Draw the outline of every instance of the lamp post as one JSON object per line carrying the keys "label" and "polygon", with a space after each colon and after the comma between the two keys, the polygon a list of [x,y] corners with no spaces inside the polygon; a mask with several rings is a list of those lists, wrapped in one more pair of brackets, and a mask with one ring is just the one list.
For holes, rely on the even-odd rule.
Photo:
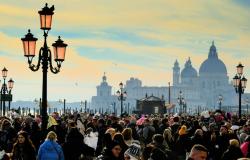
{"label": "lamp post", "polygon": [[[13,88],[14,82],[11,77],[10,80],[8,82],[8,87],[6,83],[7,74],[8,70],[4,67],[2,71],[2,76],[4,80],[4,81],[1,88],[1,115],[5,116],[6,109],[5,102],[8,101],[9,103],[8,111],[9,109],[10,111],[10,101],[12,101],[11,89],[12,90]],[[8,89],[9,87],[9,91]]]}
{"label": "lamp post", "polygon": [[67,113],[66,112],[66,107],[65,109],[66,105],[66,99],[61,100],[63,99],[59,99],[59,103],[63,103],[63,114]]}
{"label": "lamp post", "polygon": [[247,116],[248,114],[248,105],[250,101],[248,97],[247,96],[245,100],[247,111]]}
{"label": "lamp post", "polygon": [[246,87],[247,80],[243,75],[243,67],[244,67],[240,62],[238,66],[236,66],[237,70],[237,74],[234,76],[233,81],[233,85],[235,88],[236,93],[240,94],[239,95],[239,118],[241,118],[241,95],[244,94],[244,91]]}
{"label": "lamp post", "polygon": [[221,94],[218,96],[218,101],[220,111],[222,109],[222,105],[223,97]]}
{"label": "lamp post", "polygon": [[53,67],[52,62],[52,54],[47,44],[47,41],[48,33],[51,28],[52,20],[52,16],[54,13],[54,6],[53,6],[49,8],[47,4],[48,3],[46,3],[44,8],[38,12],[40,16],[40,23],[41,27],[39,27],[43,30],[44,42],[43,47],[40,48],[38,58],[38,62],[36,65],[32,64],[32,61],[35,55],[36,43],[37,40],[29,30],[28,31],[24,38],[20,38],[23,42],[24,54],[28,59],[29,68],[33,71],[38,71],[40,67],[40,63],[42,66],[43,77],[42,94],[42,130],[46,130],[48,121],[47,108],[47,73],[49,68],[51,72],[55,74],[59,72],[61,67],[61,65],[65,58],[65,53],[67,45],[61,40],[60,35],[56,42],[52,44],[54,52],[54,59],[57,65],[56,67]]}
{"label": "lamp post", "polygon": [[116,93],[118,97],[118,99],[121,103],[121,116],[123,112],[123,101],[125,101],[127,96],[127,95],[126,91],[123,91],[124,87],[122,82],[119,84],[120,90],[119,89]]}
{"label": "lamp post", "polygon": [[178,103],[180,107],[179,113],[180,115],[183,111],[183,107],[185,102],[182,91],[179,91],[179,95],[177,99],[178,99]]}

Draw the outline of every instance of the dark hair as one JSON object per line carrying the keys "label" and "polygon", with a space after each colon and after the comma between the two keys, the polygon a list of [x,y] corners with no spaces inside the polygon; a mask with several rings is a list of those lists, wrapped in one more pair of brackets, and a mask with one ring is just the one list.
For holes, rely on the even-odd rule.
{"label": "dark hair", "polygon": [[155,143],[159,145],[161,145],[163,143],[164,139],[163,135],[159,134],[157,134],[153,135],[153,138],[152,138]]}
{"label": "dark hair", "polygon": [[114,141],[120,142],[119,143],[121,147],[121,148],[126,149],[128,148],[127,144],[125,143],[123,135],[120,133],[116,133],[113,138],[113,142]]}
{"label": "dark hair", "polygon": [[143,159],[147,160],[148,159],[150,158],[150,155],[154,147],[152,145],[148,145],[143,149],[142,154]]}
{"label": "dark hair", "polygon": [[173,118],[174,123],[175,122],[179,122],[179,116],[178,118],[177,116]]}
{"label": "dark hair", "polygon": [[208,153],[208,149],[204,146],[199,144],[195,144],[192,148],[191,151],[194,150],[198,151],[202,151]]}

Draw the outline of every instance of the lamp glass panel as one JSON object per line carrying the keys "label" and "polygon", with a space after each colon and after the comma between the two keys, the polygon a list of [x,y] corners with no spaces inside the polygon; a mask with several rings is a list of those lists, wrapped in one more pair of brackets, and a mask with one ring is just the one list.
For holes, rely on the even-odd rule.
{"label": "lamp glass panel", "polygon": [[54,47],[54,57],[55,61],[59,60],[60,61],[64,61],[65,57],[66,47]]}
{"label": "lamp glass panel", "polygon": [[35,56],[36,42],[37,41],[23,41],[24,52],[24,56]]}
{"label": "lamp glass panel", "polygon": [[40,21],[41,29],[51,29],[52,19],[52,15],[48,15],[40,14]]}

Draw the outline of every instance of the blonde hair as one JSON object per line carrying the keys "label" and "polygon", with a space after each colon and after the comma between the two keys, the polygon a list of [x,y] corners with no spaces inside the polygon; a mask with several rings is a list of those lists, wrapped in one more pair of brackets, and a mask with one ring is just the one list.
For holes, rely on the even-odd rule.
{"label": "blonde hair", "polygon": [[182,125],[181,128],[178,133],[180,134],[178,135],[182,135],[187,134],[187,127],[184,125]]}
{"label": "blonde hair", "polygon": [[230,146],[239,147],[239,141],[236,139],[232,139],[229,141],[230,145]]}
{"label": "blonde hair", "polygon": [[106,130],[105,134],[108,133],[111,135],[111,136],[113,140],[114,134],[115,136],[116,130],[114,128],[110,128]]}
{"label": "blonde hair", "polygon": [[172,136],[171,130],[168,128],[164,130],[163,136],[165,140],[172,140],[173,137]]}
{"label": "blonde hair", "polygon": [[46,138],[47,140],[56,141],[57,140],[57,136],[55,132],[54,131],[50,131],[47,135]]}
{"label": "blonde hair", "polygon": [[130,128],[125,128],[122,132],[122,134],[124,138],[124,140],[131,140],[132,138],[132,129]]}

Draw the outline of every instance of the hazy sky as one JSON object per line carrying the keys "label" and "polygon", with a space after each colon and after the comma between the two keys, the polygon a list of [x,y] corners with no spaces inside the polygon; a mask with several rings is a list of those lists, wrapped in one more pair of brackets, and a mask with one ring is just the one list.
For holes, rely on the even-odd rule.
{"label": "hazy sky", "polygon": [[[218,52],[219,58],[223,60],[227,68],[230,81],[236,72],[235,66],[240,62],[244,64],[246,78],[250,79],[250,0],[147,0],[57,0],[38,1],[30,0],[1,0],[0,5],[0,64],[0,68],[5,67],[9,70],[7,79],[13,78],[15,82],[13,92],[14,100],[33,100],[42,96],[42,70],[33,73],[28,67],[27,59],[23,55],[22,43],[20,39],[26,34],[28,29],[38,38],[37,52],[41,46],[43,41],[38,12],[47,2],[50,6],[55,4],[55,13],[53,17],[52,29],[49,33],[48,42],[50,46],[56,39],[59,34],[68,45],[66,59],[63,63],[61,72],[55,75],[50,72],[48,74],[48,100],[57,100],[64,97],[69,101],[89,100],[92,95],[96,95],[96,86],[100,83],[103,73],[106,72],[109,84],[117,89],[120,81],[124,82],[131,77],[137,77],[143,81],[143,85],[150,86],[166,86],[168,82],[172,82],[172,69],[174,61],[178,59],[182,69],[186,60],[190,57],[193,65],[198,71],[201,63],[207,58],[210,45],[214,39]],[[250,82],[247,88],[250,92]],[[35,57],[35,64],[38,57]]]}

